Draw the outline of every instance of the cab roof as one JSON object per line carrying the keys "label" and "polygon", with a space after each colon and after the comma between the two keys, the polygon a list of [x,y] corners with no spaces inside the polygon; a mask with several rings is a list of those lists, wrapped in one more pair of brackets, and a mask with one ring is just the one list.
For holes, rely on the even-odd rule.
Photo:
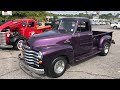
{"label": "cab roof", "polygon": [[89,19],[84,17],[65,17],[67,18],[62,18],[57,20],[78,20],[81,21],[79,20],[89,21]]}

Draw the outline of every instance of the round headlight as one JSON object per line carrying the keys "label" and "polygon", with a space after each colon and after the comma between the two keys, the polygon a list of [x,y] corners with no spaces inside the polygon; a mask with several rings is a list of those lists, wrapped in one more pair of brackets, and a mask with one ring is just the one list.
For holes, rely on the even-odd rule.
{"label": "round headlight", "polygon": [[39,51],[38,55],[38,59],[42,59],[43,57],[42,52]]}
{"label": "round headlight", "polygon": [[10,35],[10,33],[7,33],[7,37],[11,36]]}

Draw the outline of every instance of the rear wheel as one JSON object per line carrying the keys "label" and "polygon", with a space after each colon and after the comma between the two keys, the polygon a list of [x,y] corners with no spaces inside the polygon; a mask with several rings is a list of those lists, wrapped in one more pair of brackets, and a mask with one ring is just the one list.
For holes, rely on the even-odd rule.
{"label": "rear wheel", "polygon": [[50,77],[56,78],[62,76],[66,70],[67,62],[67,60],[63,57],[56,57],[58,58],[54,59],[50,66],[47,70],[48,70],[47,73]]}
{"label": "rear wheel", "polygon": [[107,55],[109,51],[110,45],[108,42],[105,42],[103,45],[102,51],[101,51],[100,55],[102,56],[106,56]]}

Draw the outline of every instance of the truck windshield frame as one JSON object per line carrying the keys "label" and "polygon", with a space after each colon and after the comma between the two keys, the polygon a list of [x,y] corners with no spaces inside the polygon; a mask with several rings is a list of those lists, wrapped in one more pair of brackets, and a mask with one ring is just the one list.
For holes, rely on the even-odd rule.
{"label": "truck windshield frame", "polygon": [[57,29],[59,32],[64,33],[74,33],[76,27],[77,21],[75,20],[57,20],[54,25],[54,26],[53,30]]}

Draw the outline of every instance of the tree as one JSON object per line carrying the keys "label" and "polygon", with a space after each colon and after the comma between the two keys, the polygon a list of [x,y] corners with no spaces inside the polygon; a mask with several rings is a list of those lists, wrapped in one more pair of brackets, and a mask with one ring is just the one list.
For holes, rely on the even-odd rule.
{"label": "tree", "polygon": [[3,17],[2,14],[2,10],[0,13],[0,19],[4,19],[4,17],[7,19],[14,19],[12,20],[19,18],[26,18],[24,17],[29,18],[30,18],[38,20],[41,20],[42,21],[43,19],[44,21],[47,15],[51,15],[51,14],[45,11],[13,11],[12,14],[13,12],[12,17],[6,16]]}
{"label": "tree", "polygon": [[102,19],[110,19],[115,17],[111,14],[113,13],[109,13],[107,14],[101,14],[100,17]]}

